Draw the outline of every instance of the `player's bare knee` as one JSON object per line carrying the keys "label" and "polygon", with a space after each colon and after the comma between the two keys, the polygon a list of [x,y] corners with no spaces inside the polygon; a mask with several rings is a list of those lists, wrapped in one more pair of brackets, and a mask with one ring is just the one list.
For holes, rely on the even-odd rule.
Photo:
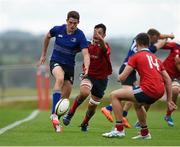
{"label": "player's bare knee", "polygon": [[64,82],[64,78],[62,77],[56,77],[56,82],[59,83],[63,83]]}
{"label": "player's bare knee", "polygon": [[111,100],[112,99],[116,99],[117,97],[116,93],[115,92],[111,92],[110,95]]}
{"label": "player's bare knee", "polygon": [[87,79],[83,79],[81,82],[80,87],[80,89],[86,90],[86,89],[90,91],[92,89],[92,85],[91,81]]}

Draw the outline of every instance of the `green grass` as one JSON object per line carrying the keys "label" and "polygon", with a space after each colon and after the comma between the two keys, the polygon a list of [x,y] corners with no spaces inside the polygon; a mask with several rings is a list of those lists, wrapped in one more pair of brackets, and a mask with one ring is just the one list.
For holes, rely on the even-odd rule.
{"label": "green grass", "polygon": [[[50,111],[41,112],[35,119],[20,125],[15,128],[8,131],[1,135],[0,136],[0,145],[7,146],[12,146],[10,145],[19,146],[50,146],[54,145],[63,146],[127,146],[125,145],[132,146],[176,146],[180,145],[180,115],[179,111],[175,112],[173,116],[175,120],[175,127],[168,127],[163,118],[165,112],[162,108],[159,110],[152,108],[148,113],[148,122],[152,137],[152,140],[134,140],[130,139],[137,134],[138,130],[134,128],[130,129],[126,129],[126,137],[122,139],[114,138],[115,139],[102,138],[101,134],[112,129],[113,124],[107,121],[105,117],[101,113],[98,108],[97,112],[90,122],[90,127],[88,133],[81,132],[79,126],[85,114],[87,102],[78,109],[71,123],[68,127],[64,126],[64,132],[60,133],[55,133],[50,123],[49,117]],[[25,117],[36,107],[36,102],[27,102],[19,103],[9,104],[0,105],[0,129],[8,124]],[[134,124],[136,120],[136,116],[134,111],[132,108],[128,116],[131,124]],[[11,109],[7,108],[9,105]],[[161,104],[157,104],[157,106]]]}

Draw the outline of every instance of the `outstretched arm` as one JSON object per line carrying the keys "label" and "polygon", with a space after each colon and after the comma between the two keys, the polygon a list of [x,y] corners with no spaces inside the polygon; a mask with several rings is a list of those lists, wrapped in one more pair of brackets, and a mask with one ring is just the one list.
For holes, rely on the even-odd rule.
{"label": "outstretched arm", "polygon": [[95,34],[96,33],[99,40],[100,48],[105,52],[106,52],[108,47],[107,46],[104,40],[104,37],[103,37],[98,33],[99,32],[95,30]]}
{"label": "outstretched arm", "polygon": [[47,33],[44,39],[42,51],[40,59],[38,65],[44,64],[46,59],[46,55],[49,44],[51,37],[50,33]]}
{"label": "outstretched arm", "polygon": [[160,34],[160,39],[169,39],[167,38],[174,39],[175,38],[174,34],[170,33],[172,34]]}
{"label": "outstretched arm", "polygon": [[158,42],[153,45],[157,47],[156,48],[157,50],[163,47],[163,45],[164,47],[167,41],[167,38],[163,39],[158,40]]}

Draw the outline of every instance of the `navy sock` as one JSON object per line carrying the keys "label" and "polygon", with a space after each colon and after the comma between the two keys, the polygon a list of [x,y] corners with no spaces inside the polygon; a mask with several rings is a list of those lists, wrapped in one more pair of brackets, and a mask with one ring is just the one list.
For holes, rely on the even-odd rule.
{"label": "navy sock", "polygon": [[106,105],[106,109],[110,111],[112,111],[112,105],[108,105],[107,107]]}
{"label": "navy sock", "polygon": [[125,117],[129,114],[128,113],[127,111],[123,111],[123,117]]}
{"label": "navy sock", "polygon": [[61,98],[61,92],[59,91],[55,91],[53,94],[52,102],[53,100],[52,109],[52,114],[55,113],[55,107],[57,103]]}

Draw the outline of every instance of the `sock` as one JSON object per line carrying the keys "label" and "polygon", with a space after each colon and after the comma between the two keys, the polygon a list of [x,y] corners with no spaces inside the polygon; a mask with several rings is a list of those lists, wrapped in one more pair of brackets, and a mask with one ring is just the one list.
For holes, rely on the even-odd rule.
{"label": "sock", "polygon": [[166,115],[168,117],[170,117],[173,111],[167,110]]}
{"label": "sock", "polygon": [[61,92],[59,91],[54,91],[52,99],[53,102],[52,107],[52,114],[56,113],[55,112],[55,107],[57,103],[61,98]]}
{"label": "sock", "polygon": [[141,131],[140,131],[142,136],[144,136],[148,135],[149,131],[147,127],[148,126],[143,126],[145,127],[141,127]]}
{"label": "sock", "polygon": [[80,101],[78,100],[79,96],[77,96],[74,101],[72,106],[69,111],[69,114],[72,115],[74,114],[77,108],[83,101]]}
{"label": "sock", "polygon": [[112,111],[112,105],[111,104],[107,106],[106,105],[106,109],[110,111]]}
{"label": "sock", "polygon": [[129,114],[128,113],[127,111],[123,111],[123,117],[125,117]]}
{"label": "sock", "polygon": [[118,132],[119,130],[120,132],[123,131],[123,125],[122,121],[116,121],[115,129],[116,127]]}
{"label": "sock", "polygon": [[94,111],[87,110],[86,114],[83,120],[82,124],[88,124],[89,121],[95,113]]}

